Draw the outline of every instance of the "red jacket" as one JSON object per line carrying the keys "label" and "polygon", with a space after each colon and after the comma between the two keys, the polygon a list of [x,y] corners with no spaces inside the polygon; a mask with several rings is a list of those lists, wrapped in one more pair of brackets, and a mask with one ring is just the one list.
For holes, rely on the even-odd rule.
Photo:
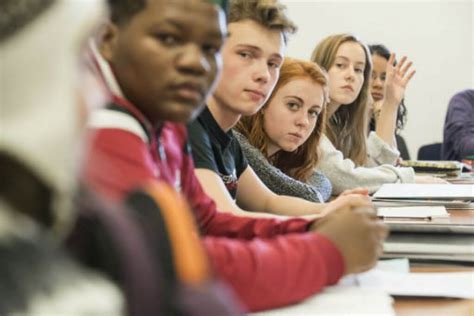
{"label": "red jacket", "polygon": [[85,181],[93,190],[114,200],[120,200],[125,194],[145,181],[164,180],[173,185],[185,195],[195,212],[197,222],[204,236],[203,241],[215,270],[218,275],[232,286],[238,296],[248,309],[252,311],[273,308],[297,302],[317,292],[327,285],[337,282],[344,272],[343,259],[336,247],[322,235],[306,232],[310,222],[302,219],[281,220],[244,218],[216,211],[216,205],[203,191],[194,173],[194,167],[187,141],[186,129],[184,125],[165,122],[160,131],[153,131],[142,114],[131,103],[119,98],[114,98],[114,109],[106,109],[95,111],[89,122],[89,128],[91,132],[90,147],[86,157],[84,169]]}

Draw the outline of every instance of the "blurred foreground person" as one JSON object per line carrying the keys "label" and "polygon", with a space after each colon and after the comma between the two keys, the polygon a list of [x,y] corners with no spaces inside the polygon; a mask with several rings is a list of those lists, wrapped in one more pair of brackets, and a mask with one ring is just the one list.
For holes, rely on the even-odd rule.
{"label": "blurred foreground person", "polygon": [[[0,158],[0,279],[0,315],[176,315],[234,315],[238,313],[226,290],[212,279],[208,262],[199,240],[186,206],[166,185],[148,186],[128,196],[127,208],[103,204],[84,190],[79,190],[75,178],[74,164],[78,151],[78,141],[89,108],[98,107],[104,99],[98,83],[90,73],[86,57],[79,58],[81,49],[104,10],[100,1],[9,0],[0,2],[0,71],[1,75]],[[81,252],[81,246],[87,238],[90,252]],[[65,240],[75,257],[65,250]],[[53,33],[54,41],[47,37]]]}
{"label": "blurred foreground person", "polygon": [[[80,131],[78,117],[76,82],[78,55],[81,42],[104,11],[100,1],[87,1],[79,5],[64,1],[20,1],[9,0],[0,2],[0,71],[1,75],[0,94],[0,257],[0,315],[114,315],[121,314],[123,307],[122,295],[117,287],[105,278],[78,265],[61,248],[61,241],[74,219],[71,195],[74,189],[73,148]],[[48,34],[54,34],[54,40],[48,40]]]}

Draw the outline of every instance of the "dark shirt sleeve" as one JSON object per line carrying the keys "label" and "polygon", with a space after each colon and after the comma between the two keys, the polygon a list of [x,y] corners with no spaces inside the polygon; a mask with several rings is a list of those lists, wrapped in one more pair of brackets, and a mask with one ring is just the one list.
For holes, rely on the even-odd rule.
{"label": "dark shirt sleeve", "polygon": [[470,155],[474,155],[474,90],[466,90],[455,95],[451,100],[449,104],[445,122],[444,130],[443,153],[444,159],[455,160],[460,160]]}
{"label": "dark shirt sleeve", "polygon": [[214,158],[214,154],[211,141],[208,134],[200,124],[198,120],[194,120],[194,121],[187,125],[187,127],[189,138],[189,143],[192,150],[192,155],[194,162],[195,168],[200,169],[208,169],[218,173],[218,167],[216,162]]}

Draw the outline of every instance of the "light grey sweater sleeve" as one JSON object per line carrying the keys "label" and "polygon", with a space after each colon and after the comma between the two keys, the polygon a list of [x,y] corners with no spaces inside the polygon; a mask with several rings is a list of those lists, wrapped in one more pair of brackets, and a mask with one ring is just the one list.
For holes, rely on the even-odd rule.
{"label": "light grey sweater sleeve", "polygon": [[249,164],[258,176],[267,187],[276,194],[293,196],[302,198],[309,201],[324,203],[331,195],[331,184],[327,178],[322,173],[315,171],[308,184],[297,180],[287,175],[277,168],[269,163],[269,162],[260,151],[249,143],[246,137],[234,130],[234,134],[238,140]]}
{"label": "light grey sweater sleeve", "polygon": [[329,179],[333,187],[333,194],[337,195],[341,193],[345,190],[352,189],[358,187],[364,187],[368,189],[370,194],[374,192],[384,183],[410,183],[414,182],[414,170],[411,168],[403,168],[397,167],[387,164],[375,167],[356,167],[352,160],[348,159],[344,159],[342,152],[336,149],[329,139],[324,134],[320,142],[321,158],[319,169]]}
{"label": "light grey sweater sleeve", "polygon": [[376,133],[372,131],[369,135],[367,142],[368,160],[365,167],[372,167],[379,166],[385,164],[395,165],[400,155],[400,153],[397,149],[392,147],[379,137]]}

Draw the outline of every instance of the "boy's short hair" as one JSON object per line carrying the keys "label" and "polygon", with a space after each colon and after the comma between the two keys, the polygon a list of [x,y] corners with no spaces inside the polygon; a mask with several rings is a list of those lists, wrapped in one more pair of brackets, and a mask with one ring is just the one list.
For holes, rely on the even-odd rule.
{"label": "boy's short hair", "polygon": [[112,22],[118,25],[123,25],[127,23],[133,16],[145,8],[148,0],[107,0],[110,12],[110,18]]}
{"label": "boy's short hair", "polygon": [[288,35],[296,32],[297,28],[295,24],[290,20],[286,14],[286,7],[277,0],[230,0],[229,11],[227,17],[227,22],[229,23],[241,21],[247,19],[253,20],[270,29],[281,31],[286,43]]}
{"label": "boy's short hair", "polygon": [[[107,0],[110,11],[110,17],[111,21],[118,25],[123,25],[127,23],[133,16],[145,8],[148,0]],[[220,6],[225,10],[226,10],[228,0],[207,0],[208,2],[216,4]]]}
{"label": "boy's short hair", "polygon": [[55,2],[55,0],[0,0],[0,41],[6,40],[10,36],[31,22]]}

